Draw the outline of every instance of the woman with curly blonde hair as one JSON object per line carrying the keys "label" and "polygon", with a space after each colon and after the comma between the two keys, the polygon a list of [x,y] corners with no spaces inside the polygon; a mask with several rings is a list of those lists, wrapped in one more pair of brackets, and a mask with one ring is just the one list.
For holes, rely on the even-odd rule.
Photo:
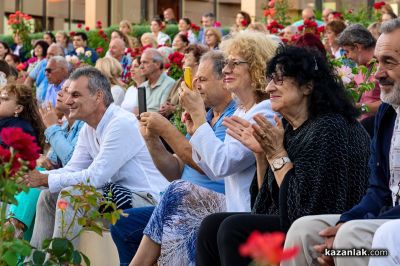
{"label": "woman with curly blonde hair", "polygon": [[[252,151],[235,139],[227,134],[223,141],[216,136],[211,125],[206,121],[206,112],[201,94],[195,87],[192,91],[182,82],[180,101],[185,110],[191,116],[188,131],[191,136],[190,140],[193,160],[209,179],[216,181],[224,181],[225,195],[211,190],[206,191],[183,181],[173,182],[168,188],[159,204],[154,211],[144,231],[144,236],[137,252],[130,265],[154,265],[159,257],[161,265],[194,265],[196,257],[194,250],[200,223],[207,215],[218,212],[250,212],[250,185],[256,171],[256,158]],[[222,42],[221,48],[227,59],[222,58],[220,64],[224,86],[233,96],[237,103],[237,108],[233,115],[254,123],[253,116],[257,114],[261,115],[272,122],[275,113],[271,110],[271,104],[264,91],[267,81],[265,77],[266,63],[275,55],[277,44],[260,32],[240,32],[231,39]],[[199,80],[208,78],[199,76]]]}
{"label": "woman with curly blonde hair", "polygon": [[103,57],[105,58],[98,59],[95,66],[101,72],[107,77],[111,84],[111,91],[114,101],[116,105],[120,106],[124,99],[125,94],[125,90],[122,86],[121,87],[122,83],[119,79],[121,75],[122,71],[122,67],[120,63],[115,58],[111,57]]}

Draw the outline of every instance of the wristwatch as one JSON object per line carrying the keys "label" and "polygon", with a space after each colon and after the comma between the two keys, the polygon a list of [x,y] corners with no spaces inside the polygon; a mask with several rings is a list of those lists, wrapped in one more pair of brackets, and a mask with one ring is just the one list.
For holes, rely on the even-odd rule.
{"label": "wristwatch", "polygon": [[279,157],[281,158],[274,159],[271,164],[272,171],[274,172],[283,168],[283,167],[286,163],[290,163],[291,161],[289,157]]}

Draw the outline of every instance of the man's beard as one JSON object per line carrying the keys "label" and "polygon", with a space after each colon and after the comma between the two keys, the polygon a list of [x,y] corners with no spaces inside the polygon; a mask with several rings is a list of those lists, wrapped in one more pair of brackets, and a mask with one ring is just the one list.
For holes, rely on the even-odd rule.
{"label": "man's beard", "polygon": [[[382,89],[381,90],[380,97],[383,103],[384,102],[394,106],[400,106],[400,83],[394,82],[393,80],[393,83],[391,91],[387,93]],[[385,82],[381,82],[379,83],[383,83]],[[386,84],[389,85],[391,84]]]}

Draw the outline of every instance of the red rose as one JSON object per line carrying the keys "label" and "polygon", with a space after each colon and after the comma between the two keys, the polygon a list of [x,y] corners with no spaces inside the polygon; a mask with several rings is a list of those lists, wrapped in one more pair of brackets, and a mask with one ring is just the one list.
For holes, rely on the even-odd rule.
{"label": "red rose", "polygon": [[268,6],[271,8],[273,8],[275,4],[275,0],[271,0],[270,2],[269,0]]}
{"label": "red rose", "polygon": [[165,63],[167,64],[164,64],[164,68],[166,69],[170,68],[171,65],[169,63]]}
{"label": "red rose", "polygon": [[287,43],[290,41],[286,38],[281,38],[281,39],[283,43]]}
{"label": "red rose", "polygon": [[300,25],[302,26],[298,26],[298,31],[301,32],[303,31],[304,27],[304,25]]}
{"label": "red rose", "polygon": [[99,54],[103,53],[104,49],[102,47],[98,47],[97,49],[96,47],[96,52]]}
{"label": "red rose", "polygon": [[8,162],[10,159],[11,153],[9,149],[3,148],[5,147],[0,146],[0,157],[3,162]]}
{"label": "red rose", "polygon": [[270,10],[269,9],[265,9],[263,13],[265,17],[269,16],[270,14]]}
{"label": "red rose", "polygon": [[221,22],[217,21],[214,23],[214,27],[221,27]]}
{"label": "red rose", "polygon": [[87,25],[85,28],[86,31],[89,31],[90,29],[89,25],[88,27]]}
{"label": "red rose", "polygon": [[99,35],[102,36],[105,34],[104,30],[100,29],[98,32]]}
{"label": "red rose", "polygon": [[241,256],[249,256],[254,259],[258,263],[264,265],[264,264],[271,265],[278,265],[282,261],[288,260],[296,256],[299,250],[298,246],[283,250],[282,244],[284,240],[284,234],[280,232],[268,233],[261,234],[260,232],[254,231],[248,238],[245,244],[242,244],[239,248],[239,252]]}
{"label": "red rose", "polygon": [[245,19],[244,18],[241,22],[241,24],[244,28],[245,27],[248,25],[248,21]]}
{"label": "red rose", "polygon": [[279,31],[275,28],[271,28],[273,29],[269,30],[271,34],[274,34],[278,32]]}
{"label": "red rose", "polygon": [[102,25],[102,23],[99,19],[96,23],[96,25]]}
{"label": "red rose", "polygon": [[385,4],[385,2],[381,1],[383,2],[378,2],[374,3],[373,7],[375,8],[373,9],[380,10]]}
{"label": "red rose", "polygon": [[325,30],[325,26],[321,26],[317,28],[317,33],[319,34],[324,32]]}
{"label": "red rose", "polygon": [[81,29],[82,28],[82,24],[80,23],[78,23],[77,26],[78,29]]}
{"label": "red rose", "polygon": [[72,37],[75,36],[76,32],[74,31],[72,31],[68,34]]}
{"label": "red rose", "polygon": [[20,128],[4,128],[0,133],[0,137],[3,143],[8,146],[12,147],[20,153],[22,159],[27,161],[36,160],[39,156],[40,147],[36,143],[34,137],[26,133]]}

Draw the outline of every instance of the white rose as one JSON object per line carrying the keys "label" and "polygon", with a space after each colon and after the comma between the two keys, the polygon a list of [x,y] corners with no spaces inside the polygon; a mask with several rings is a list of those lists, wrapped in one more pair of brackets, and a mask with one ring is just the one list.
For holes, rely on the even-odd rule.
{"label": "white rose", "polygon": [[76,54],[78,55],[86,53],[85,52],[84,48],[82,47],[80,47],[76,49]]}
{"label": "white rose", "polygon": [[85,52],[85,56],[87,57],[91,57],[92,54],[91,51],[90,52],[89,50]]}
{"label": "white rose", "polygon": [[78,57],[74,55],[74,56],[71,57],[71,62],[72,64],[76,64],[80,62],[78,61],[80,61]]}

